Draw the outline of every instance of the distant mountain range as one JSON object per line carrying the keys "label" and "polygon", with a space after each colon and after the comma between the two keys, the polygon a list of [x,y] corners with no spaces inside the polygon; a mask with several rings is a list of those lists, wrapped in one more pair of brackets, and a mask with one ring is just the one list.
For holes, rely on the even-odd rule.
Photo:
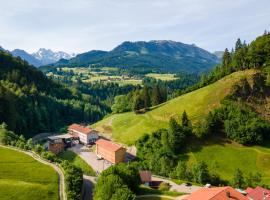
{"label": "distant mountain range", "polygon": [[37,67],[44,65],[46,65],[57,62],[58,61],[61,59],[69,59],[75,56],[75,54],[69,54],[65,52],[62,51],[54,52],[53,51],[49,49],[41,48],[36,52],[32,54],[20,49],[15,49],[12,51],[5,50],[5,49],[0,46],[0,50],[4,50],[9,52],[14,56],[18,57],[18,56],[27,61],[28,63]]}
{"label": "distant mountain range", "polygon": [[155,40],[147,42],[143,41],[135,42],[124,42],[112,50],[108,51],[93,50],[85,53],[80,54],[75,57],[68,60],[66,59],[62,59],[51,65],[44,67],[44,69],[59,67],[74,67],[103,66],[116,67],[124,69],[143,71],[148,70],[154,70],[164,72],[178,72],[199,73],[209,71],[214,66],[220,62],[220,59],[215,55],[195,45],[190,45],[179,42],[164,40]]}

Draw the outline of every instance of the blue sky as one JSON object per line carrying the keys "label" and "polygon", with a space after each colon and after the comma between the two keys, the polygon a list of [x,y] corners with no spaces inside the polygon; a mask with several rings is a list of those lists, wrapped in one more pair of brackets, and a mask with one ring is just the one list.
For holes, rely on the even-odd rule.
{"label": "blue sky", "polygon": [[265,29],[270,30],[270,0],[0,0],[0,45],[5,48],[11,50],[15,48],[25,49],[29,52],[35,51],[41,47],[77,53],[88,51],[94,49],[109,50],[124,41],[145,41],[158,39],[165,40],[173,40],[196,45],[210,51],[222,50],[226,47],[233,48],[235,40],[239,37],[249,42],[262,33]]}

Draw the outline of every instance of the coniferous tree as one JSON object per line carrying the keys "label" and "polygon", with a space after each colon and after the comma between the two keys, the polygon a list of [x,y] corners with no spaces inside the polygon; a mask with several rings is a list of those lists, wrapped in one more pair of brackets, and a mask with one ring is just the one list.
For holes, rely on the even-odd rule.
{"label": "coniferous tree", "polygon": [[228,68],[231,64],[231,55],[227,48],[226,48],[223,55],[222,60],[222,66]]}
{"label": "coniferous tree", "polygon": [[188,127],[190,124],[190,120],[189,120],[186,112],[185,109],[182,115],[182,126]]}
{"label": "coniferous tree", "polygon": [[236,170],[234,174],[233,183],[234,187],[240,188],[244,188],[245,186],[245,182],[243,174],[243,173],[239,168],[237,169]]}

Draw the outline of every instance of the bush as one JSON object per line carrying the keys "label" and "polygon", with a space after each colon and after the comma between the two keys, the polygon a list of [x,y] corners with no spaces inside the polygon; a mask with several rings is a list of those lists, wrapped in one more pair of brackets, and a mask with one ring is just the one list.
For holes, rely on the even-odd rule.
{"label": "bush", "polygon": [[162,191],[169,191],[170,187],[170,185],[168,183],[164,182],[162,182],[159,186],[159,188],[158,189]]}

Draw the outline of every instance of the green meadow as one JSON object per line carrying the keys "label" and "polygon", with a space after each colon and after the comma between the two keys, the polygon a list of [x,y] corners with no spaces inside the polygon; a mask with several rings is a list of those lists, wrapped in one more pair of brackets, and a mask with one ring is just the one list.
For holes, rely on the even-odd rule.
{"label": "green meadow", "polygon": [[[212,84],[205,87],[171,100],[159,106],[144,114],[136,114],[132,112],[111,115],[92,126],[106,134],[107,134],[117,141],[131,146],[137,139],[145,133],[150,133],[160,128],[166,128],[168,124],[168,121],[172,116],[178,119],[185,109],[196,130],[197,122],[204,118],[208,113],[211,110],[219,106],[222,99],[229,94],[232,85],[244,77],[250,78],[249,77],[256,72],[253,70],[247,70],[249,71],[236,72]],[[189,148],[186,154],[188,164],[190,165],[195,162],[200,161],[205,161],[209,167],[209,171],[218,173],[223,180],[231,181],[233,177],[234,171],[238,168],[243,171],[246,177],[251,172],[260,172],[262,175],[262,182],[270,185],[270,172],[269,168],[270,164],[270,150],[269,145],[248,147],[237,144],[230,141],[225,141],[220,135],[202,143],[196,144],[198,142],[190,141],[189,144]]]}
{"label": "green meadow", "polygon": [[0,200],[27,200],[31,199],[54,200],[59,200],[58,189],[58,176],[54,169],[48,166],[37,161],[31,157],[23,153],[13,150],[0,147]]}
{"label": "green meadow", "polygon": [[227,76],[216,82],[200,89],[178,97],[158,106],[151,108],[151,110],[144,114],[136,114],[132,112],[111,115],[92,125],[96,129],[105,134],[113,135],[112,136],[114,140],[130,145],[135,143],[135,141],[145,133],[150,133],[158,129],[167,127],[169,119],[172,117],[179,119],[179,118],[185,109],[196,130],[197,122],[204,118],[212,109],[216,108],[220,105],[220,101],[229,94],[232,86],[234,84],[244,77],[251,77],[251,75],[255,73],[255,70],[244,71],[236,72],[228,76]]}

